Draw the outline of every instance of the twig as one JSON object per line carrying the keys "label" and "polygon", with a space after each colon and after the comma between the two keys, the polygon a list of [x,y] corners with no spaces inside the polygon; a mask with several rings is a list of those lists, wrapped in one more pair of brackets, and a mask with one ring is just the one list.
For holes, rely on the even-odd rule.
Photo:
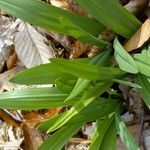
{"label": "twig", "polygon": [[21,122],[17,120],[16,120],[9,114],[4,110],[2,109],[0,109],[0,118],[1,120],[6,122],[6,123],[11,125],[15,127],[19,127],[21,124]]}

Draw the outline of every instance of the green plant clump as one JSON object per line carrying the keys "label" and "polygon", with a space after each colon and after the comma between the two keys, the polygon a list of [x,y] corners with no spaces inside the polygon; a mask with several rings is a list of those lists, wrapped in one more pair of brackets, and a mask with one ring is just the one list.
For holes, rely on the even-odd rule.
{"label": "green plant clump", "polygon": [[[141,96],[149,109],[150,107],[150,85],[149,81],[150,75],[149,59],[150,47],[145,48],[141,53],[130,55],[124,49],[116,37],[113,44],[98,38],[98,35],[107,28],[108,28],[124,38],[130,38],[141,25],[140,21],[123,7],[117,0],[76,0],[76,2],[94,18],[91,18],[84,16],[46,4],[40,1],[34,0],[0,0],[0,8],[6,12],[30,23],[61,33],[71,36],[79,40],[98,46],[104,50],[102,53],[92,58],[87,58],[87,60],[82,59],[66,60],[68,59],[56,58],[50,59],[50,63],[38,66],[24,71],[18,74],[9,81],[20,84],[32,85],[47,84],[52,84],[56,87],[46,88],[31,88],[2,93],[0,96],[0,107],[7,109],[32,110],[52,108],[63,106],[70,106],[69,110],[47,120],[38,127],[39,130],[52,134],[39,148],[39,150],[61,150],[64,146],[69,138],[71,138],[85,123],[95,121],[96,123],[94,132],[89,149],[92,150],[115,150],[117,136],[119,135],[122,141],[128,150],[140,150],[139,146],[134,139],[128,130],[125,124],[120,117],[123,109],[122,99],[115,93],[111,94],[112,86],[115,82],[133,87],[138,88]],[[113,56],[113,51],[118,65],[112,68],[110,60]],[[123,80],[130,75],[133,76],[135,83],[125,81]],[[109,97],[104,97],[102,93],[107,93]]]}

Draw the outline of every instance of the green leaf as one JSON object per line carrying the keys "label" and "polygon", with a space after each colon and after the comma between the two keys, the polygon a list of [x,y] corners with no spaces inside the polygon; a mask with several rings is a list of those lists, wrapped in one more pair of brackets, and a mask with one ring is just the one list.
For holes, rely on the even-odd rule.
{"label": "green leaf", "polygon": [[48,134],[48,131],[51,125],[53,125],[60,117],[61,119],[61,116],[66,114],[68,112],[66,111],[62,113],[57,115],[44,120],[38,127],[38,129],[44,132],[47,132]]}
{"label": "green leaf", "polygon": [[77,78],[76,77],[69,74],[64,76],[63,76],[55,80],[56,87],[62,91],[69,94],[73,89],[77,81]]}
{"label": "green leaf", "polygon": [[33,110],[50,108],[55,107],[71,105],[75,104],[76,100],[76,99],[65,102],[64,101],[68,95],[62,92],[55,88],[30,88],[26,89],[18,90],[15,91],[2,93],[0,96],[0,108],[10,109],[21,110]]}
{"label": "green leaf", "polygon": [[74,24],[78,26],[82,29],[86,31],[88,33],[92,35],[98,36],[101,31],[103,31],[104,27],[104,26],[92,19],[79,15],[76,13],[69,11],[64,10],[45,3],[35,0],[26,0],[22,1],[18,0],[0,0],[0,8],[6,12],[32,24],[39,26],[55,31],[67,34],[67,32],[65,28],[61,25],[59,20],[61,17],[65,18],[69,20]]}
{"label": "green leaf", "polygon": [[30,69],[28,69],[19,73],[9,80],[12,82],[19,84],[25,84],[29,85],[40,84],[55,84],[55,80],[61,77],[62,76],[67,76],[67,74],[63,72],[58,71],[52,64],[43,64],[45,65],[40,65]]}
{"label": "green leaf", "polygon": [[[107,50],[106,50],[102,53],[92,58],[90,62],[88,62],[94,65],[101,66],[108,64],[110,56],[111,50],[109,47]],[[80,78],[79,78],[74,88],[67,99],[65,100],[68,100],[75,97],[79,94],[87,87],[88,87],[88,86],[91,81],[89,80],[84,79]]]}
{"label": "green leaf", "polygon": [[75,61],[83,63],[90,63],[91,58],[89,58],[85,57],[87,58],[82,58],[70,59],[70,61]]}
{"label": "green leaf", "polygon": [[[103,150],[111,150],[109,149],[113,150],[116,150],[116,146],[117,136],[117,130],[115,125],[115,121],[114,123],[113,121],[109,129],[106,133],[106,134],[102,143],[102,146],[101,146]],[[109,140],[109,145],[108,143]]]}
{"label": "green leaf", "polygon": [[141,24],[141,22],[137,19],[128,11],[122,6],[120,5],[118,1],[114,0],[87,0],[76,0],[77,3],[89,13],[93,16],[101,23],[105,26],[117,33],[127,38],[129,38],[137,31]]}
{"label": "green leaf", "polygon": [[125,124],[122,120],[120,116],[120,114],[118,109],[119,109],[118,107],[116,113],[115,117],[117,130],[120,137],[123,143],[126,147],[128,150],[140,150],[139,146],[138,145],[135,141],[133,137],[128,130]]}
{"label": "green leaf", "polygon": [[138,68],[134,60],[131,55],[126,52],[119,42],[117,38],[116,38],[114,42],[115,56],[117,62],[119,66],[122,70],[130,73],[137,74],[139,72],[138,69]]}
{"label": "green leaf", "polygon": [[69,73],[75,76],[85,79],[94,80],[92,79],[99,80],[108,80],[113,78],[117,76],[121,76],[125,73],[118,68],[105,67],[97,66],[91,64],[87,64],[76,61],[63,59],[59,59],[55,58],[57,59],[50,59],[52,63],[55,67],[57,69],[61,72],[61,71],[64,72]]}
{"label": "green leaf", "polygon": [[75,97],[79,94],[89,85],[90,81],[91,80],[87,80],[85,79],[79,78],[76,83],[73,89],[70,94],[67,98],[66,101],[67,101]]}
{"label": "green leaf", "polygon": [[[103,120],[97,120],[95,128],[95,131],[93,135],[92,142],[90,146],[89,150],[115,150],[116,148],[116,136],[117,134],[115,125],[114,120],[114,115],[110,117],[107,117]],[[109,140],[109,145],[108,143]]]}
{"label": "green leaf", "polygon": [[[96,100],[94,101],[86,107],[84,107],[82,111],[69,120],[69,122],[63,126],[57,131],[47,140],[43,144],[40,148],[43,148],[39,150],[52,150],[50,149],[56,150],[60,150],[66,143],[69,138],[86,122],[95,120],[98,118],[102,118],[108,115],[109,114],[114,112],[117,104],[116,101],[112,100],[102,99],[100,100]],[[47,131],[49,128],[53,123],[55,121],[60,118],[63,114],[66,114],[66,112],[61,115],[56,116],[42,124],[39,128],[40,129],[42,129],[42,131]],[[111,135],[109,134],[110,138],[112,134]],[[63,132],[63,136],[62,134]]]}
{"label": "green leaf", "polygon": [[73,136],[82,126],[83,125],[82,122],[80,123],[77,124],[77,123],[70,125],[63,126],[62,128],[57,131],[44,142],[38,149],[39,150],[58,150],[62,149],[65,144],[66,144],[67,140]]}
{"label": "green leaf", "polygon": [[140,72],[145,75],[148,76],[150,76],[150,66],[149,68],[150,64],[150,61],[149,63],[150,57],[150,50],[145,49],[139,54],[135,54],[134,57],[136,63],[138,67]]}
{"label": "green leaf", "polygon": [[113,83],[109,81],[105,81],[97,85],[93,88],[87,91],[79,101],[73,106],[72,105],[71,109],[67,112],[68,113],[62,116],[50,127],[49,132],[51,132],[59,128],[65,124],[74,116],[80,112],[78,111],[80,111],[85,107],[86,107],[99,95],[100,95],[108,89],[112,84]]}
{"label": "green leaf", "polygon": [[[86,107],[85,107],[77,114],[68,121],[67,124],[72,125],[70,124],[80,123],[82,121],[84,123],[95,120],[99,118],[102,118],[114,112],[116,107],[118,104],[118,100],[114,99],[109,99],[99,98],[101,99],[97,99],[93,101]],[[51,126],[60,118],[68,113],[69,112],[64,112],[64,113],[57,115],[57,116],[44,121],[38,128],[39,129],[43,131],[48,131]]]}
{"label": "green leaf", "polygon": [[84,63],[79,60],[80,61],[74,60],[56,59],[51,59],[51,62],[53,63],[41,65],[24,71],[19,73],[10,80],[12,82],[20,84],[25,84],[29,85],[34,84],[46,84],[55,83],[55,80],[63,76],[68,76],[66,75],[71,74],[77,77],[82,77],[80,78],[88,79],[105,80],[114,78],[120,76],[124,75],[124,72],[117,68],[113,68],[96,66],[89,64]]}
{"label": "green leaf", "polygon": [[113,79],[112,81],[116,82],[123,85],[129,86],[135,88],[143,88],[141,86],[135,83],[133,83],[131,82],[118,79]]}
{"label": "green leaf", "polygon": [[146,104],[149,109],[150,109],[150,85],[149,81],[148,81],[146,76],[139,74],[136,78],[137,85],[138,83],[142,88],[139,89],[139,91],[140,95]]}
{"label": "green leaf", "polygon": [[[66,124],[70,124],[74,123],[72,124],[83,121],[84,123],[89,122],[96,120],[100,118],[102,118],[114,112],[114,110],[118,104],[118,100],[116,99],[98,99],[100,100],[95,100],[93,101],[88,105],[80,111],[69,120]],[[105,101],[106,100],[108,101]]]}
{"label": "green leaf", "polygon": [[60,18],[60,22],[64,27],[66,30],[68,34],[69,35],[70,35],[74,37],[79,40],[95,45],[101,48],[105,48],[109,43],[110,45],[110,43],[103,40],[97,38],[85,31],[81,28],[78,26],[74,24],[69,20],[65,18]]}
{"label": "green leaf", "polygon": [[94,65],[101,66],[108,66],[106,65],[110,64],[110,55],[112,50],[111,47],[108,47],[105,51],[99,54],[92,58],[90,63]]}

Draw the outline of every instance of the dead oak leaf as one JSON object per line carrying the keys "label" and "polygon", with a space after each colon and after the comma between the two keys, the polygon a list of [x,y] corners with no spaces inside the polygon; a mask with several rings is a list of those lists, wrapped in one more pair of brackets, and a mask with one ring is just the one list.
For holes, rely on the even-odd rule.
{"label": "dead oak leaf", "polygon": [[125,50],[129,52],[139,48],[146,42],[150,39],[150,19],[147,19],[143,24],[139,30],[132,36],[130,40],[125,43],[124,48],[127,49]]}
{"label": "dead oak leaf", "polygon": [[58,115],[59,111],[60,113],[61,108],[54,108],[52,109],[48,109],[50,110],[44,109],[46,110],[32,111],[22,111],[23,121],[23,122],[29,126],[29,127],[33,128],[37,127],[40,123],[44,121],[44,120],[54,116]]}

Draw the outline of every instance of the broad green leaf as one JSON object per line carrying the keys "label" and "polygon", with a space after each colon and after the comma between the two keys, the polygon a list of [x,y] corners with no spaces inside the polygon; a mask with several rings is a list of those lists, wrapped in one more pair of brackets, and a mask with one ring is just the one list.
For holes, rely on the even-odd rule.
{"label": "broad green leaf", "polygon": [[[93,101],[88,105],[80,111],[67,122],[66,124],[70,124],[79,122],[83,121],[84,123],[93,121],[106,116],[109,114],[113,113],[115,108],[116,108],[118,104],[118,100],[114,99],[112,99],[116,101],[115,102],[111,100],[107,99],[98,99],[100,100],[95,100]],[[107,100],[106,102],[103,100]],[[102,102],[99,102],[100,101]]]}
{"label": "broad green leaf", "polygon": [[130,38],[136,31],[140,26],[141,24],[141,22],[136,18],[120,4],[119,3],[118,1],[114,0],[76,0],[77,3],[89,13],[93,16],[101,23],[105,26],[117,33],[127,38]]}
{"label": "broad green leaf", "polygon": [[150,85],[149,81],[148,81],[146,76],[139,74],[136,79],[137,84],[139,84],[142,88],[139,89],[140,95],[146,104],[149,109],[150,109]]}
{"label": "broad green leaf", "polygon": [[76,77],[69,74],[66,75],[61,77],[55,80],[55,84],[57,88],[64,92],[69,94],[73,89],[77,81],[77,78]]}
{"label": "broad green leaf", "polygon": [[80,77],[86,79],[105,80],[110,79],[124,75],[124,72],[122,71],[118,68],[113,68],[105,67],[95,66],[91,64],[87,64],[80,61],[74,60],[56,59],[51,59],[51,62],[53,63],[41,65],[24,71],[19,73],[10,80],[12,82],[20,84],[25,84],[29,85],[34,84],[46,84],[55,83],[55,80],[59,78],[68,74],[71,74],[77,77]]}
{"label": "broad green leaf", "polygon": [[150,50],[145,49],[139,54],[135,54],[134,57],[136,63],[138,67],[140,72],[145,75],[148,76],[150,76],[150,66],[149,68],[150,64],[150,61],[149,63],[150,57]]}
{"label": "broad green leaf", "polygon": [[71,100],[66,102],[64,101],[68,95],[55,88],[29,88],[27,89],[23,89],[10,92],[5,92],[0,95],[0,108],[11,109],[20,110],[18,109],[25,110],[30,110],[43,109],[55,107],[71,105],[75,104],[76,100]]}
{"label": "broad green leaf", "polygon": [[90,63],[91,58],[77,58],[75,59],[70,59],[70,61],[75,61],[83,63]]}
{"label": "broad green leaf", "polygon": [[[115,111],[116,105],[117,104],[116,101],[112,101],[104,99],[100,100],[93,101],[90,105],[89,105],[83,109],[80,113],[69,120],[69,122],[62,127],[57,131],[47,140],[42,145],[40,150],[47,150],[51,149],[56,150],[60,150],[66,143],[69,138],[86,122],[95,120],[98,118],[102,118]],[[59,115],[55,117],[42,124],[39,129],[42,129],[42,131],[46,131],[52,124],[55,121],[61,117],[61,115]],[[112,136],[109,134],[108,136],[110,137],[109,140],[110,140]],[[109,128],[113,130],[109,131],[110,132],[115,131],[111,128]],[[63,136],[62,134],[63,132]],[[65,113],[66,115],[66,112]]]}
{"label": "broad green leaf", "polygon": [[36,84],[55,84],[55,80],[61,77],[62,76],[67,76],[67,74],[63,72],[58,71],[52,64],[43,64],[45,65],[40,65],[36,67],[29,69],[26,70],[19,73],[9,80],[12,82],[19,84],[33,85]]}
{"label": "broad green leaf", "polygon": [[103,120],[100,120],[100,119],[96,121],[95,129],[92,139],[91,144],[89,150],[94,150],[92,149],[96,150],[99,150],[102,143],[102,142],[107,130],[108,130],[112,122],[112,117],[111,119],[107,117]]}
{"label": "broad green leaf", "polygon": [[62,128],[57,131],[44,142],[38,149],[39,150],[61,150],[66,143],[68,139],[72,137],[82,126],[83,125],[82,122],[81,123],[77,123],[70,125],[63,126]]}
{"label": "broad green leaf", "polygon": [[104,48],[109,44],[110,44],[110,43],[103,40],[97,38],[85,31],[83,29],[76,25],[72,23],[72,22],[65,18],[60,18],[60,23],[63,25],[67,32],[69,36],[70,35],[74,37],[79,40],[90,43],[99,47]]}
{"label": "broad green leaf", "polygon": [[111,47],[108,47],[105,51],[97,55],[91,59],[90,63],[94,65],[101,66],[108,66],[106,65],[110,64],[110,55],[112,50]]}
{"label": "broad green leaf", "polygon": [[[60,18],[64,18],[68,20],[74,24],[82,29],[83,33],[87,32],[88,33],[95,36],[98,36],[100,32],[104,29],[104,26],[97,22],[93,19],[87,18],[89,17],[82,16],[76,13],[69,11],[64,10],[45,3],[35,0],[23,0],[25,1],[17,0],[0,0],[0,8],[8,13],[9,13],[23,20],[33,24],[36,25],[55,31],[70,35],[66,29],[60,22]],[[88,39],[87,42],[90,42]],[[84,40],[86,40],[85,37]],[[73,33],[72,36],[74,35]]]}
{"label": "broad green leaf", "polygon": [[135,83],[133,83],[131,82],[118,79],[113,79],[112,81],[116,82],[123,85],[129,86],[135,88],[143,88],[141,86]]}
{"label": "broad green leaf", "polygon": [[[109,99],[99,98],[101,99],[97,99],[93,101],[86,107],[85,107],[77,114],[68,121],[67,124],[73,124],[78,123],[82,121],[84,123],[95,120],[101,118],[102,118],[108,115],[109,114],[113,113],[115,111],[116,107],[118,104],[118,100],[114,99]],[[39,129],[43,131],[48,131],[49,129],[54,123],[55,122],[61,117],[63,116],[61,115],[66,115],[67,112],[64,112],[64,113],[57,115],[57,116],[44,121],[38,128]]]}
{"label": "broad green leaf", "polygon": [[126,147],[128,150],[140,150],[139,146],[138,145],[135,141],[133,137],[128,130],[125,124],[122,120],[120,116],[120,114],[118,110],[118,107],[116,113],[115,117],[117,130],[120,137],[123,143]]}
{"label": "broad green leaf", "polygon": [[138,67],[131,55],[127,53],[123,47],[122,47],[117,38],[116,38],[114,42],[115,56],[117,62],[119,66],[122,70],[130,73],[136,74],[140,71],[138,71]]}
{"label": "broad green leaf", "polygon": [[87,91],[79,101],[73,106],[72,105],[71,109],[67,112],[68,113],[62,116],[50,127],[49,132],[51,132],[59,128],[65,124],[74,116],[80,112],[83,108],[88,106],[98,95],[100,95],[108,89],[112,84],[112,82],[108,81],[103,81],[103,82],[97,85],[91,89],[87,90]]}
{"label": "broad green leaf", "polygon": [[54,124],[61,116],[67,113],[67,111],[66,111],[62,113],[57,115],[44,120],[38,127],[38,129],[44,132],[45,132],[49,133],[47,131],[49,130],[50,126]]}
{"label": "broad green leaf", "polygon": [[[97,120],[95,128],[95,131],[93,135],[92,142],[90,146],[89,150],[115,150],[116,144],[116,138],[117,132],[116,134],[116,129],[114,121],[114,115],[110,117],[107,117],[103,120]],[[108,143],[109,140],[109,145]]]}
{"label": "broad green leaf", "polygon": [[79,94],[89,85],[90,81],[91,80],[87,80],[85,79],[79,78],[76,83],[73,89],[70,94],[67,98],[66,101],[68,101],[68,100],[73,98],[77,96]]}
{"label": "broad green leaf", "polygon": [[[109,47],[107,50],[106,50],[102,53],[92,58],[90,62],[88,62],[94,65],[101,66],[103,66],[109,63],[109,61],[111,50]],[[74,88],[67,99],[66,100],[70,99],[75,97],[79,94],[87,87],[88,87],[88,86],[90,82],[90,80],[86,80],[86,79],[79,78]]]}
{"label": "broad green leaf", "polygon": [[[113,121],[110,127],[106,133],[103,141],[101,146],[100,150],[111,150],[109,149],[113,150],[116,150],[116,146],[117,136],[117,131],[116,126],[114,121]],[[109,140],[109,145],[108,143]]]}
{"label": "broad green leaf", "polygon": [[50,59],[53,65],[57,69],[61,72],[64,72],[69,73],[75,76],[85,79],[106,80],[108,80],[113,78],[117,76],[121,76],[125,73],[118,68],[104,67],[103,67],[90,64],[81,63],[76,61],[70,60],[72,61],[65,59],[59,59],[55,58],[57,59]]}

